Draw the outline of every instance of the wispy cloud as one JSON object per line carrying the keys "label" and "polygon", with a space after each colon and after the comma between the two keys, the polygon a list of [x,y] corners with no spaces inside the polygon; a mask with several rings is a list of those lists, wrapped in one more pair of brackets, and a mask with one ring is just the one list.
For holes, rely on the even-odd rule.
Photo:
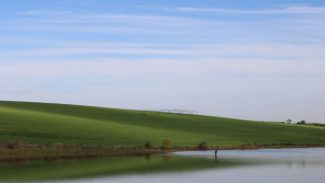
{"label": "wispy cloud", "polygon": [[24,17],[0,20],[0,31],[5,32],[30,32],[30,34],[37,32],[58,33],[70,33],[74,32],[78,33],[91,34],[95,33],[98,34],[133,35],[153,36],[158,34],[164,36],[186,36],[190,35],[203,36],[201,33],[202,27],[206,27],[205,32],[212,33],[215,28],[227,26],[230,23],[223,21],[213,21],[204,19],[182,16],[172,15],[129,14],[111,13],[89,13],[81,14],[74,12],[69,12],[67,13],[63,12],[61,13],[42,11],[31,15],[28,11]]}
{"label": "wispy cloud", "polygon": [[[119,13],[88,13],[82,14],[74,12],[53,12],[51,11],[27,12],[24,17],[4,19],[0,20],[0,30],[4,35],[9,34],[16,33],[15,38],[23,33],[27,36],[33,35],[50,37],[54,34],[56,38],[63,34],[84,34],[83,37],[109,37],[113,39],[115,37],[128,37],[132,39],[142,39],[173,42],[189,40],[190,41],[210,42],[228,40],[226,41],[243,40],[267,40],[272,39],[277,41],[298,39],[301,41],[310,40],[317,41],[324,38],[325,30],[324,22],[325,8],[321,7],[307,7],[291,7],[275,9],[258,10],[240,9],[213,9],[185,7],[179,7],[177,11],[227,13],[231,14],[234,13],[239,15],[244,14],[285,14],[280,17],[275,17],[266,21],[259,19],[250,19],[249,17],[239,20],[235,18],[226,19],[214,19],[198,16],[187,16],[186,14],[162,15]],[[298,18],[284,15],[300,13],[304,13]],[[314,17],[310,18],[309,15],[313,12]]]}
{"label": "wispy cloud", "polygon": [[[205,25],[216,22],[208,20],[192,17],[173,15],[162,14],[160,15],[147,14],[115,13],[82,13],[62,11],[29,11],[25,12],[21,12],[18,14],[24,15],[24,21],[29,21],[43,23],[50,23],[83,24],[90,24],[94,25],[99,24],[109,24],[118,25],[124,23],[131,25],[140,25],[163,26],[168,26],[173,27],[191,25]],[[20,21],[19,19],[9,20],[9,23],[12,22],[16,23]]]}
{"label": "wispy cloud", "polygon": [[207,8],[187,7],[181,7],[177,8],[178,11],[187,12],[206,13],[210,13],[231,14],[245,14],[250,15],[248,14],[263,15],[278,15],[299,14],[325,14],[325,7],[304,6],[286,6],[288,7],[283,7],[271,9],[239,9],[219,8]]}
{"label": "wispy cloud", "polygon": [[161,57],[176,57],[180,59],[194,60],[198,61],[202,59],[209,59],[211,60],[221,58],[243,58],[262,59],[285,60],[289,61],[291,60],[302,61],[306,60],[313,61],[325,60],[325,54],[323,50],[325,46],[323,43],[304,44],[282,43],[240,43],[232,44],[228,43],[212,44],[172,44],[137,44],[127,43],[89,42],[83,41],[85,42],[62,42],[61,44],[47,48],[41,48],[17,49],[13,51],[0,51],[0,57],[4,60],[11,60],[15,59],[17,61],[40,60],[45,58],[47,60],[58,57],[62,58],[67,57],[72,60],[71,56],[76,56],[78,59],[80,56],[91,55],[97,58],[106,58],[110,56],[115,56],[122,55],[126,56],[131,60],[138,59],[144,57],[158,58]]}
{"label": "wispy cloud", "polygon": [[324,75],[323,68],[325,68],[325,61],[301,62],[291,62],[268,59],[246,59],[218,58],[213,59],[201,59],[200,61],[173,59],[152,59],[130,60],[123,60],[109,59],[97,61],[82,60],[68,61],[42,61],[10,63],[3,64],[0,68],[0,76],[5,77],[13,77],[22,76],[26,78],[40,76],[44,77],[69,76],[116,76],[153,75],[162,75],[170,74],[175,75],[190,76],[206,74],[215,76],[222,75],[236,75],[249,74],[258,76],[273,75],[292,75],[317,76]]}

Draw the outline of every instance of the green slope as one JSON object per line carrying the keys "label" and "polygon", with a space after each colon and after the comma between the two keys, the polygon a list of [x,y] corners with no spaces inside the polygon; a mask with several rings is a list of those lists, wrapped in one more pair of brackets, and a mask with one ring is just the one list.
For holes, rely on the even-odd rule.
{"label": "green slope", "polygon": [[11,142],[16,140],[31,143],[59,143],[88,144],[113,145],[142,145],[149,140],[154,145],[160,145],[163,140],[168,139],[175,145],[196,145],[205,140],[210,145],[231,146],[256,143],[261,144],[283,143],[302,144],[325,144],[325,128],[301,126],[249,121],[225,118],[195,115],[177,114],[115,109],[83,106],[71,105],[38,103],[18,102],[6,102],[2,101],[0,104],[0,143]]}

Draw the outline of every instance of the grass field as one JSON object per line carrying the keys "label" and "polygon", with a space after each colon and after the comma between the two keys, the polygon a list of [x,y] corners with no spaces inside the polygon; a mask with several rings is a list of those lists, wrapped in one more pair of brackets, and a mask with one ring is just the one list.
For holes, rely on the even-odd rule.
{"label": "grass field", "polygon": [[17,141],[27,143],[35,143],[39,144],[48,143],[83,144],[95,144],[107,146],[119,145],[134,146],[142,146],[148,141],[153,145],[158,147],[166,139],[170,140],[174,146],[195,146],[204,141],[213,146],[236,146],[244,144],[285,144],[285,143],[298,145],[305,144],[325,144],[325,128],[319,127],[313,127],[264,122],[259,122],[207,116],[141,111],[71,105],[19,102],[10,102],[0,101],[0,143],[4,143]]}

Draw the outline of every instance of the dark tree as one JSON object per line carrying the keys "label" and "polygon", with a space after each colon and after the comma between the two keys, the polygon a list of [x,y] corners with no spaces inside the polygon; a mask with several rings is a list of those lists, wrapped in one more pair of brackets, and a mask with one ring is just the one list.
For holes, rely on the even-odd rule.
{"label": "dark tree", "polygon": [[171,141],[169,140],[164,140],[161,147],[162,150],[170,150],[171,148]]}
{"label": "dark tree", "polygon": [[291,119],[287,119],[285,122],[288,124],[291,124],[292,120]]}
{"label": "dark tree", "polygon": [[146,150],[147,149],[151,149],[152,147],[152,146],[150,142],[146,142],[145,145]]}
{"label": "dark tree", "polygon": [[207,150],[208,148],[207,142],[204,141],[202,142],[198,145],[198,147],[201,151],[202,150]]}

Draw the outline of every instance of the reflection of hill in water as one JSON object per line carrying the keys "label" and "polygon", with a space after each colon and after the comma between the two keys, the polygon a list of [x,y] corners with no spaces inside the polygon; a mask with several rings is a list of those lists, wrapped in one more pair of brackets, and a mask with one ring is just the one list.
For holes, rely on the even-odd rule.
{"label": "reflection of hill in water", "polygon": [[[232,183],[242,182],[259,183],[267,177],[273,180],[273,176],[279,183],[286,179],[286,183],[299,182],[305,183],[307,179],[311,178],[315,180],[320,180],[324,173],[319,173],[325,171],[325,148],[314,148],[310,149],[272,149],[268,150],[218,151],[218,159],[214,159],[214,153],[211,151],[187,152],[178,152],[171,155],[160,155],[129,157],[115,157],[96,159],[45,161],[14,162],[10,163],[0,163],[0,181],[9,182],[14,180],[21,181],[33,181],[38,180],[42,182],[49,179],[52,183],[56,182],[65,183],[67,179],[73,182],[95,182],[102,183],[120,181],[129,183],[134,182],[134,178],[138,178],[136,182],[152,182],[156,180],[162,182],[196,182],[199,180],[205,183],[218,181]],[[158,180],[163,177],[165,180]]]}
{"label": "reflection of hill in water", "polygon": [[216,161],[212,159],[199,158],[175,156],[161,155],[154,155],[152,156],[122,157],[115,157],[98,159],[78,160],[39,161],[16,162],[8,163],[0,163],[0,181],[19,180],[27,181],[32,180],[56,180],[80,178],[91,177],[103,177],[116,175],[141,174],[167,172],[192,171],[196,170],[220,168],[235,166],[241,164],[231,161]]}

